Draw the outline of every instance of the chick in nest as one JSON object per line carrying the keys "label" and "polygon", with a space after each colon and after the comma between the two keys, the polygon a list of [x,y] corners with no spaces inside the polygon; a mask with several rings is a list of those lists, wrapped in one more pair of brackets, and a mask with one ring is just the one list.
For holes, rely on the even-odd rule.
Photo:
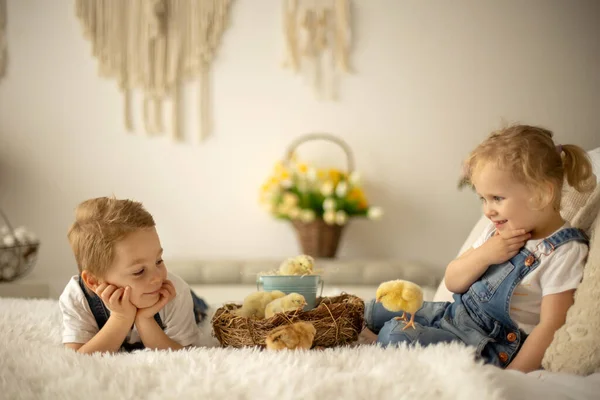
{"label": "chick in nest", "polygon": [[303,308],[307,304],[303,295],[296,293],[290,293],[290,294],[272,301],[266,306],[265,311],[265,318],[269,318],[273,316],[277,313],[282,313],[299,309]]}
{"label": "chick in nest", "polygon": [[272,350],[295,349],[303,349],[307,350],[311,348],[316,334],[316,330],[312,323],[302,321],[291,324],[278,327],[269,332],[269,333],[265,339],[266,348]]}
{"label": "chick in nest", "polygon": [[261,291],[250,294],[244,300],[242,307],[232,312],[236,315],[248,318],[254,318],[261,319],[265,318],[265,309],[268,304],[274,300],[284,297],[286,293],[276,290],[271,292],[265,291]]}
{"label": "chick in nest", "polygon": [[308,275],[313,274],[314,270],[314,260],[311,256],[305,255],[300,255],[293,258],[289,258],[282,263],[279,268],[279,275]]}
{"label": "chick in nest", "polygon": [[411,326],[415,330],[414,319],[415,313],[423,306],[423,292],[420,286],[408,281],[402,280],[393,280],[380,284],[376,292],[376,302],[380,302],[387,311],[398,312],[402,311],[402,316],[394,318],[398,320],[407,321],[406,312],[411,314],[410,320],[403,329],[404,330]]}

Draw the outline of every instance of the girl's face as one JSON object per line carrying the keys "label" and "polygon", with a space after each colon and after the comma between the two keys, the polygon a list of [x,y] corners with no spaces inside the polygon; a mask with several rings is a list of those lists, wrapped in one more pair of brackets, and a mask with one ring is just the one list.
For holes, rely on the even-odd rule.
{"label": "girl's face", "polygon": [[510,230],[523,229],[527,232],[531,232],[538,228],[543,221],[544,213],[531,207],[534,193],[529,187],[515,180],[509,171],[502,170],[488,162],[476,170],[471,179],[477,193],[481,199],[485,216],[492,221],[499,232]]}

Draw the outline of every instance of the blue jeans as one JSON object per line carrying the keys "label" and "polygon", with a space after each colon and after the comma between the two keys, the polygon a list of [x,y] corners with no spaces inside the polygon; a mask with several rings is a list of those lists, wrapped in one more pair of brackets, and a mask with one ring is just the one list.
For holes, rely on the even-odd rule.
{"label": "blue jeans", "polygon": [[[443,317],[447,307],[451,303],[441,302],[425,302],[420,310],[416,312],[414,320],[415,328],[410,327],[403,331],[406,322],[394,320],[394,318],[402,315],[402,312],[391,312],[385,309],[381,303],[376,303],[374,299],[365,303],[365,321],[368,328],[378,335],[377,342],[383,345],[391,345],[403,343],[412,344],[417,343],[425,346],[430,344],[456,342],[463,342],[457,336],[446,330],[440,328],[440,323]],[[411,318],[411,314],[406,313],[407,318]]]}

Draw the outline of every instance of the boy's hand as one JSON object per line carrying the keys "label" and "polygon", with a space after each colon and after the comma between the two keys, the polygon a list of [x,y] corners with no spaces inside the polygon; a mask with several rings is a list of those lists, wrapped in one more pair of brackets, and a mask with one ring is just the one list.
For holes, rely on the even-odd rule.
{"label": "boy's hand", "polygon": [[531,234],[522,229],[513,230],[503,233],[497,233],[483,244],[480,248],[485,253],[490,265],[503,263],[509,260],[517,254],[531,236]]}
{"label": "boy's hand", "polygon": [[176,292],[175,288],[173,284],[170,280],[165,280],[159,292],[159,300],[152,306],[145,308],[141,308],[137,310],[137,314],[135,316],[136,319],[141,318],[145,318],[149,319],[154,317],[154,315],[158,312],[170,301],[176,296]]}
{"label": "boy's hand", "polygon": [[137,309],[130,301],[131,289],[129,286],[125,288],[118,288],[117,286],[105,283],[101,283],[95,290],[95,292],[102,300],[111,311],[111,315],[126,321],[133,321],[135,318]]}

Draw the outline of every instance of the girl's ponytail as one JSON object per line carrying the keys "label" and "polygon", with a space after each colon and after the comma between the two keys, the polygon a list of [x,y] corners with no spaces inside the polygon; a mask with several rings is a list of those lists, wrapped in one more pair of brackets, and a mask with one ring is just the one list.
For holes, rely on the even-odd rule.
{"label": "girl's ponytail", "polygon": [[576,189],[579,192],[587,192],[593,190],[596,185],[596,179],[593,179],[594,176],[591,162],[586,152],[581,147],[574,145],[563,145],[557,147],[563,152],[561,153],[563,164],[564,174],[569,185]]}

